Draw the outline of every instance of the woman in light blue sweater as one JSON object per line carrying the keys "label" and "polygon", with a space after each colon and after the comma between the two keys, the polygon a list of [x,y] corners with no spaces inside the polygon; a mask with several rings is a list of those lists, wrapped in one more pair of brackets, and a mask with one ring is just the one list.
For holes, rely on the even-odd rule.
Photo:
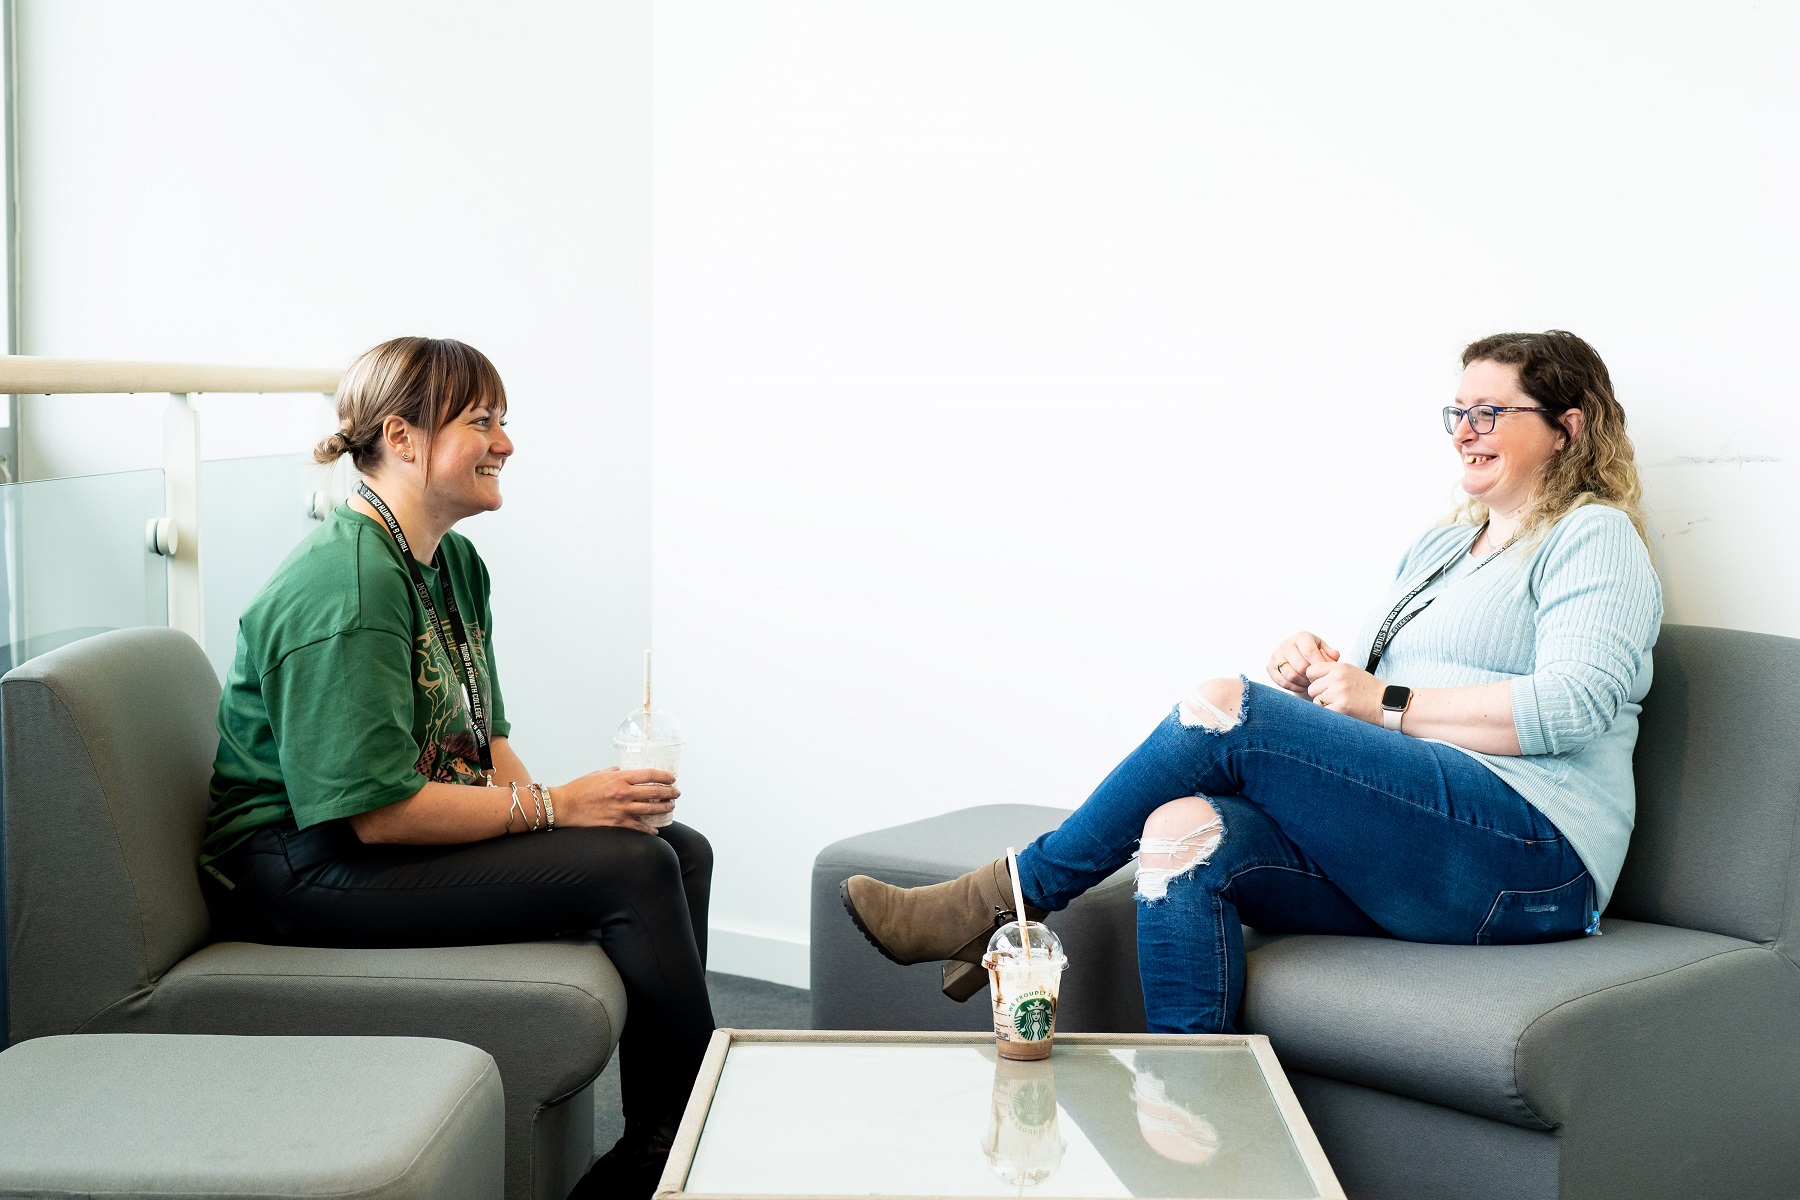
{"label": "woman in light blue sweater", "polygon": [[[1218,1032],[1232,1029],[1243,988],[1242,922],[1271,932],[1322,932],[1477,945],[1545,941],[1593,932],[1619,873],[1634,819],[1632,754],[1662,611],[1660,585],[1649,560],[1632,446],[1603,361],[1581,338],[1557,331],[1489,336],[1466,347],[1456,403],[1442,411],[1469,500],[1455,523],[1426,532],[1403,557],[1393,584],[1355,641],[1341,651],[1306,631],[1282,641],[1265,665],[1274,688],[1230,677],[1202,683],[1065,821],[1018,856],[1025,901],[1032,917],[1061,908],[1138,854],[1139,960],[1149,1025],[1156,1032]],[[1014,918],[1004,859],[943,885],[904,890],[858,875],[841,892],[850,917],[895,962],[977,961],[996,923]]]}

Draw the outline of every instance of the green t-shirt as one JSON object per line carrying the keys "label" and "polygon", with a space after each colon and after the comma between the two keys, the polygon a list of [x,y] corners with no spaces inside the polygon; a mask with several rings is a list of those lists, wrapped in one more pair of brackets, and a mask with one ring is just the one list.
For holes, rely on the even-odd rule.
{"label": "green t-shirt", "polygon": [[[220,699],[217,722],[220,731],[202,864],[229,850],[258,828],[290,819],[300,828],[381,808],[412,796],[428,781],[473,784],[483,781],[457,668],[431,629],[396,544],[383,524],[341,505],[287,557],[241,617],[235,659]],[[442,587],[450,582],[469,638],[494,738],[510,734],[494,669],[488,571],[469,540],[452,531],[441,540],[441,569],[420,565],[447,631],[449,623]]]}

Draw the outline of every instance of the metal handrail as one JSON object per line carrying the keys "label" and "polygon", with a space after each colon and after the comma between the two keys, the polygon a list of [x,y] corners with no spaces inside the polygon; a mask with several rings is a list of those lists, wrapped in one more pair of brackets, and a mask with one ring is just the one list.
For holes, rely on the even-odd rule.
{"label": "metal handrail", "polygon": [[[168,557],[168,621],[204,644],[201,533],[199,519],[200,413],[192,397],[202,393],[316,393],[328,399],[337,391],[340,370],[94,360],[0,354],[0,395],[24,395],[166,393],[163,423],[163,458],[166,516],[151,519],[145,533],[147,550]],[[308,512],[321,512],[318,494],[308,499]]]}
{"label": "metal handrail", "polygon": [[79,393],[335,393],[341,372],[336,369],[286,368],[180,363],[94,360],[14,355],[0,355],[0,395],[74,394]]}

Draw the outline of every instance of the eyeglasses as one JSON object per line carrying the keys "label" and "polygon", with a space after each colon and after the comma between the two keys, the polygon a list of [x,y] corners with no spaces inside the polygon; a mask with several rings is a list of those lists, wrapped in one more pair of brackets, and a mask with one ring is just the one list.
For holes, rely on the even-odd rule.
{"label": "eyeglasses", "polygon": [[1447,433],[1454,435],[1458,424],[1466,417],[1473,432],[1477,434],[1486,434],[1494,430],[1498,414],[1514,412],[1545,412],[1541,407],[1507,407],[1487,405],[1478,405],[1468,409],[1447,406],[1442,411],[1443,422]]}

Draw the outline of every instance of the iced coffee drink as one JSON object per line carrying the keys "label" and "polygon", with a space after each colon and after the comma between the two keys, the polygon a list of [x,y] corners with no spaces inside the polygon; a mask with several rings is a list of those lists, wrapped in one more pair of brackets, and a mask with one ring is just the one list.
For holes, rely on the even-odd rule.
{"label": "iced coffee drink", "polygon": [[[619,726],[613,741],[617,757],[617,764],[622,770],[653,769],[678,775],[684,740],[678,727],[670,715],[662,709],[640,708],[629,713]],[[654,827],[665,826],[673,820],[673,812],[646,816],[645,822]]]}
{"label": "iced coffee drink", "polygon": [[991,939],[982,964],[988,969],[998,1054],[1003,1058],[1029,1061],[1050,1056],[1060,978],[1066,962],[1059,939],[1044,924],[1027,922],[1023,938],[1018,921],[1003,925]]}

